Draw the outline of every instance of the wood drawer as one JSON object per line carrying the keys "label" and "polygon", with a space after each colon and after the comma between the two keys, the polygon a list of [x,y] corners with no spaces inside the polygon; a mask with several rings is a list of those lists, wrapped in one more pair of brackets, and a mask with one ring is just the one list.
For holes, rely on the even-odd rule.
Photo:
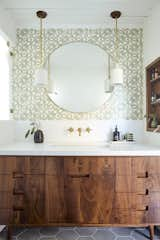
{"label": "wood drawer", "polygon": [[30,174],[34,175],[35,174],[44,174],[45,172],[45,157],[39,156],[35,156],[33,157],[26,157],[25,160],[25,171],[23,171],[27,174]]}
{"label": "wood drawer", "polygon": [[149,174],[149,175],[160,174],[160,157],[133,157],[133,175],[140,176],[138,175],[142,175],[146,172],[150,173]]}
{"label": "wood drawer", "polygon": [[109,174],[114,175],[115,173],[115,167],[114,158],[112,157],[46,157],[46,174],[49,175],[60,175],[58,176],[67,175],[74,175],[85,174],[100,175],[104,175]]}
{"label": "wood drawer", "polygon": [[115,162],[113,157],[72,157],[65,157],[64,166],[64,171],[66,175],[79,174],[84,174],[101,175],[114,175],[115,173]]}
{"label": "wood drawer", "polygon": [[[121,225],[125,224],[129,225],[130,224],[137,224],[136,215],[136,211],[131,210],[119,209],[114,209],[112,220],[112,223],[115,224],[123,224]],[[141,223],[143,223],[142,221]]]}
{"label": "wood drawer", "polygon": [[85,159],[80,157],[65,157],[64,160],[64,169],[65,175],[77,175],[81,174],[85,175],[86,173],[86,175],[91,173],[91,164],[90,157],[85,157]]}
{"label": "wood drawer", "polygon": [[158,208],[150,208],[150,209],[142,211],[137,210],[133,210],[117,209],[114,210],[113,221],[114,224],[124,224],[128,225],[147,224],[160,224],[160,209]]}
{"label": "wood drawer", "polygon": [[153,175],[146,178],[144,177],[129,176],[116,176],[115,190],[116,192],[133,193],[138,193],[145,194],[147,189],[150,192],[160,192],[160,175]]}
{"label": "wood drawer", "polygon": [[6,225],[12,222],[12,210],[10,209],[0,209],[0,224],[2,225],[6,224]]}
{"label": "wood drawer", "polygon": [[117,157],[116,160],[116,175],[122,176],[120,175],[138,176],[145,176],[146,172],[147,173],[150,175],[156,175],[154,174],[160,175],[160,157]]}
{"label": "wood drawer", "polygon": [[6,175],[0,175],[0,191],[3,191],[12,192],[13,185],[12,176],[13,175],[10,174]]}
{"label": "wood drawer", "polygon": [[13,170],[13,172],[14,172],[21,175],[26,174],[44,174],[45,172],[45,157],[39,156],[41,157],[34,156],[33,158],[32,156],[28,157],[23,157],[19,156],[21,157],[16,157],[16,165]]}
{"label": "wood drawer", "polygon": [[157,225],[158,224],[159,226],[160,222],[160,208],[149,208],[148,211],[136,211],[136,223],[139,224],[145,223],[149,224],[153,224]]}
{"label": "wood drawer", "polygon": [[117,209],[129,209],[144,210],[148,207],[149,208],[160,208],[160,193],[155,192],[147,195],[145,195],[134,193],[116,193],[115,196],[115,203],[114,207]]}
{"label": "wood drawer", "polygon": [[12,174],[12,172],[15,167],[16,161],[16,157],[12,157],[0,156],[0,174]]}
{"label": "wood drawer", "polygon": [[11,192],[0,192],[0,209],[11,209],[12,208],[13,196]]}

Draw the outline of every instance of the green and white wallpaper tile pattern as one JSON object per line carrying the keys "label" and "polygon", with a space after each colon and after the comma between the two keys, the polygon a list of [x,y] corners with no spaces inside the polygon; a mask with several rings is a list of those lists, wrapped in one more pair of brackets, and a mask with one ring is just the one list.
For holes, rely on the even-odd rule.
{"label": "green and white wallpaper tile pattern", "polygon": [[[34,79],[35,67],[40,59],[39,54],[39,43],[37,40],[39,36],[38,30],[32,29],[17,29],[17,44],[15,48],[15,55],[13,65],[13,81],[12,85],[13,93],[13,118],[19,120],[32,120],[41,119],[45,120],[64,119],[73,120],[88,119],[116,119],[120,118],[131,119],[143,119],[143,74],[142,70],[143,66],[142,58],[143,52],[143,34],[142,29],[121,29],[119,33],[120,43],[120,60],[124,70],[124,87],[117,86],[109,100],[98,109],[96,111],[89,113],[74,113],[66,111],[60,108],[53,103],[48,96],[46,90],[41,88],[36,87],[33,85]],[[108,53],[114,56],[114,30],[110,29],[50,29],[45,31],[45,52],[46,56],[57,48],[67,43],[74,41],[80,41],[95,44],[102,48]]]}

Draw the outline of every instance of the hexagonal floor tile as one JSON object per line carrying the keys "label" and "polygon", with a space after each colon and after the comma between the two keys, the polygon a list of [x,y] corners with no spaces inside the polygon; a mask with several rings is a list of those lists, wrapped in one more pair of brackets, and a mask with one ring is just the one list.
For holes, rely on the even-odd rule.
{"label": "hexagonal floor tile", "polygon": [[113,232],[120,236],[129,236],[134,229],[135,228],[126,228],[120,227],[122,228],[112,228],[112,232]]}
{"label": "hexagonal floor tile", "polygon": [[42,227],[44,228],[40,228],[40,234],[46,236],[52,236],[56,235],[59,231],[59,228],[55,227]]}
{"label": "hexagonal floor tile", "polygon": [[138,240],[136,239],[141,240],[146,240],[150,239],[149,231],[146,227],[146,230],[145,228],[143,229],[136,229],[132,232],[131,236],[135,239]]}
{"label": "hexagonal floor tile", "polygon": [[39,228],[35,229],[37,228],[31,228],[27,230],[18,235],[17,239],[20,240],[31,240],[29,239],[34,240],[39,240],[40,237]]}
{"label": "hexagonal floor tile", "polygon": [[59,232],[56,237],[57,239],[58,240],[74,240],[78,238],[80,236],[73,230],[63,230]]}
{"label": "hexagonal floor tile", "polygon": [[97,231],[93,236],[95,240],[115,240],[115,235],[109,230],[97,230]]}
{"label": "hexagonal floor tile", "polygon": [[15,227],[11,230],[14,230],[12,232],[12,236],[16,236],[15,237],[17,236],[18,238],[18,235],[25,231],[27,231],[27,228],[23,227]]}
{"label": "hexagonal floor tile", "polygon": [[89,236],[95,233],[97,229],[98,228],[92,227],[76,227],[75,230],[80,236]]}

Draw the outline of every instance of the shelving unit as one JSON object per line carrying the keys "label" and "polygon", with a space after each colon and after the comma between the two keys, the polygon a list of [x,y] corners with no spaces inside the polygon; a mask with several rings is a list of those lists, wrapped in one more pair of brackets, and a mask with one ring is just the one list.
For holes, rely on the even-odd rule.
{"label": "shelving unit", "polygon": [[[156,129],[159,124],[160,126],[160,57],[158,58],[146,67],[146,88],[147,90],[146,95],[147,119],[147,131],[151,131],[152,132]],[[153,118],[154,119],[156,119],[156,121],[154,121],[155,124],[153,124]],[[153,125],[156,125],[154,127],[153,126]]]}

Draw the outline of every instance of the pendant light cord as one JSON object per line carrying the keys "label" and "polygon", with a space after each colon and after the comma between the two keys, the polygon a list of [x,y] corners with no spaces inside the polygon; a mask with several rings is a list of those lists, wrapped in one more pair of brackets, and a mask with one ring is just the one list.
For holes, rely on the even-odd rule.
{"label": "pendant light cord", "polygon": [[43,62],[43,42],[42,44],[43,38],[43,31],[42,18],[40,18],[40,66],[42,66]]}
{"label": "pendant light cord", "polygon": [[116,54],[116,63],[120,62],[119,61],[119,44],[118,31],[118,22],[117,18],[115,18],[116,24],[115,32],[116,38],[116,42],[115,46],[116,50],[115,48]]}

